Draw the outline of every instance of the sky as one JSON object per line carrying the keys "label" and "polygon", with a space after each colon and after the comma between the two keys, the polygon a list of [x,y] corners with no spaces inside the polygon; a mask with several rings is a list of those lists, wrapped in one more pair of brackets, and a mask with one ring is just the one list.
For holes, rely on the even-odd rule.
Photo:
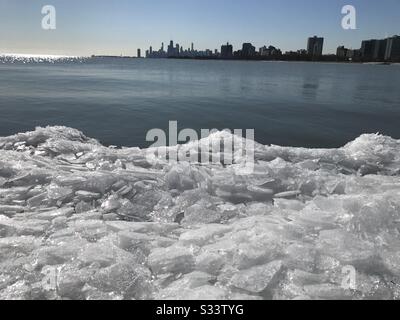
{"label": "sky", "polygon": [[[171,39],[188,49],[192,41],[197,49],[220,49],[221,44],[228,42],[232,43],[237,51],[243,42],[250,42],[258,48],[264,45],[275,45],[283,51],[305,49],[308,37],[314,35],[323,36],[325,40],[324,53],[334,53],[340,44],[350,48],[359,48],[362,40],[390,36],[400,33],[400,0],[244,0],[76,0],[0,0],[0,53],[54,54],[87,56],[92,54],[135,55],[139,47],[143,52],[151,45],[155,50],[161,46],[161,42],[168,43]],[[341,10],[344,5],[354,5],[357,13],[357,30],[344,30],[341,26],[342,15]],[[43,5],[53,5],[56,10],[56,30],[43,30],[41,26],[44,15],[41,12]]]}

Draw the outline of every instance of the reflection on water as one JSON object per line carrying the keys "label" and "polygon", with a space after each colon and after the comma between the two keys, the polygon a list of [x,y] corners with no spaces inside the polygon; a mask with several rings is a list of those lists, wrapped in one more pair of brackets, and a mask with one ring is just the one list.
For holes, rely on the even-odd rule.
{"label": "reflection on water", "polygon": [[305,77],[303,81],[303,95],[306,99],[309,98],[315,99],[317,98],[317,94],[319,87],[319,78],[317,78]]}

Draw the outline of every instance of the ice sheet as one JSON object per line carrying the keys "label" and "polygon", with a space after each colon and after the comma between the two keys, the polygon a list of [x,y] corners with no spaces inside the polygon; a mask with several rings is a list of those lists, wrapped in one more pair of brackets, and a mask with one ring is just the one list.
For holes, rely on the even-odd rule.
{"label": "ice sheet", "polygon": [[[205,164],[180,162],[171,164],[161,157],[158,150],[141,150],[137,148],[108,148],[75,129],[63,127],[46,127],[0,139],[0,298],[23,299],[239,299],[399,299],[400,290],[400,237],[400,141],[377,134],[367,134],[339,149],[310,149],[255,145],[255,168],[251,175],[236,175],[235,165]],[[227,132],[217,132],[205,139],[179,147],[182,152],[194,151],[199,145],[226,138]],[[346,270],[355,270],[355,281],[346,282]],[[238,153],[236,162],[242,161]]]}

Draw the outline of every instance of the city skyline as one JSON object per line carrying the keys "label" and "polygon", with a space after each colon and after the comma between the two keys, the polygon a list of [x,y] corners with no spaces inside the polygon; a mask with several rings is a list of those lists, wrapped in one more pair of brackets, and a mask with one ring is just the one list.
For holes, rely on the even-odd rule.
{"label": "city skyline", "polygon": [[[190,47],[186,49],[178,43],[170,40],[166,51],[163,41],[159,50],[153,50],[152,45],[145,53],[145,58],[160,58],[211,59],[262,60],[287,60],[291,61],[295,60],[302,61],[334,61],[375,62],[383,62],[387,63],[394,62],[400,62],[400,36],[396,35],[382,39],[374,39],[362,40],[360,48],[347,48],[343,45],[338,46],[335,54],[323,54],[323,50],[325,39],[315,35],[308,38],[306,49],[299,49],[295,51],[290,51],[282,52],[282,50],[272,45],[265,45],[258,49],[249,42],[244,42],[241,49],[235,50],[232,44],[228,42],[221,45],[220,50],[203,49],[203,50],[194,49],[194,43],[192,42]],[[137,57],[141,59],[141,49],[138,49]]]}
{"label": "city skyline", "polygon": [[[123,0],[113,2],[88,0],[84,2],[73,0],[67,2],[60,0],[27,2],[20,0],[0,0],[0,52],[31,53],[77,55],[88,56],[94,54],[126,55],[135,56],[138,48],[148,48],[150,44],[160,43],[166,39],[181,39],[180,44],[187,49],[194,41],[198,48],[220,49],[221,43],[229,42],[236,48],[241,47],[244,38],[258,49],[269,42],[283,51],[305,49],[304,38],[309,35],[318,34],[325,38],[324,54],[335,53],[339,44],[349,48],[357,48],[363,39],[385,38],[399,33],[398,16],[400,4],[397,0],[386,0],[384,5],[372,0],[354,0],[350,2],[357,10],[357,30],[345,30],[341,27],[342,7],[350,3],[340,0],[327,3],[315,0],[284,0],[279,2],[266,0],[234,1],[221,0],[217,2],[209,0],[200,2],[189,0],[184,3],[179,0],[166,1],[157,0],[147,3]],[[40,28],[40,22],[42,18],[41,7],[51,3],[57,10],[57,30],[45,31]]]}

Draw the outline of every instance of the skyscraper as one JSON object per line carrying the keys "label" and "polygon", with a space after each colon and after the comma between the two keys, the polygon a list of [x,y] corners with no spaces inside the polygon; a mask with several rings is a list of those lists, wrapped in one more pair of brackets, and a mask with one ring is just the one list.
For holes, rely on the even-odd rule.
{"label": "skyscraper", "polygon": [[387,39],[383,39],[385,40],[376,40],[374,48],[373,58],[374,60],[378,60],[380,61],[385,59],[385,56],[387,44]]}
{"label": "skyscraper", "polygon": [[399,62],[400,60],[400,36],[393,36],[393,37],[386,39],[386,48],[385,55],[384,59],[386,60]]}
{"label": "skyscraper", "polygon": [[137,49],[137,57],[140,58],[141,58],[141,49]]}
{"label": "skyscraper", "polygon": [[349,49],[348,49],[343,46],[339,46],[337,49],[336,56],[341,59],[343,59],[347,57],[347,54]]}
{"label": "skyscraper", "polygon": [[316,36],[308,38],[307,51],[308,55],[312,56],[313,57],[318,57],[322,56],[323,50],[324,39],[323,37],[319,37]]}
{"label": "skyscraper", "polygon": [[174,55],[174,52],[175,50],[173,41],[171,40],[167,50],[167,55],[170,57]]}
{"label": "skyscraper", "polygon": [[256,48],[250,43],[243,43],[242,50],[242,56],[245,57],[250,57],[254,56],[256,52]]}
{"label": "skyscraper", "polygon": [[225,45],[222,45],[221,48],[221,57],[224,58],[231,58],[233,55],[233,47],[229,42]]}
{"label": "skyscraper", "polygon": [[361,58],[366,61],[369,61],[374,59],[375,52],[377,51],[378,40],[374,39],[370,40],[366,40],[362,41],[361,50]]}

